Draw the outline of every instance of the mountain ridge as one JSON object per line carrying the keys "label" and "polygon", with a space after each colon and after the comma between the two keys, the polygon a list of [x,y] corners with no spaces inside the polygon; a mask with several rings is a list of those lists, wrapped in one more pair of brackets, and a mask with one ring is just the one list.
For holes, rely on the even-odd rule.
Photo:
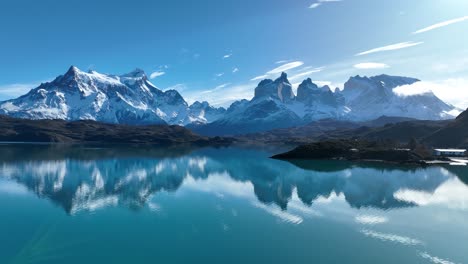
{"label": "mountain ridge", "polygon": [[299,126],[325,119],[357,121],[362,122],[376,119],[381,116],[394,116],[428,120],[440,120],[454,118],[453,112],[456,108],[444,102],[431,93],[409,96],[400,96],[392,91],[397,87],[421,81],[416,78],[393,76],[383,74],[371,77],[352,76],[345,84],[343,91],[326,86],[320,87],[309,78],[304,80],[299,86],[295,95],[286,73],[282,73],[280,77],[274,80],[268,79],[262,80],[255,89],[255,96],[250,100],[245,99],[234,102],[228,109],[212,107],[208,102],[195,102],[190,106],[177,90],[162,91],[149,81],[144,71],[138,68],[126,74],[120,75],[104,74],[93,71],[84,72],[72,65],[68,71],[51,82],[45,83],[18,98],[0,102],[0,114],[17,118],[34,119],[60,119],[69,121],[92,120],[105,123],[135,125],[165,124],[186,126],[198,133],[210,136],[247,134],[275,129]]}
{"label": "mountain ridge", "polygon": [[184,125],[191,122],[205,123],[213,121],[203,115],[207,111],[224,112],[223,108],[213,108],[208,105],[201,105],[205,109],[200,109],[199,105],[189,105],[177,90],[162,91],[150,82],[143,70],[137,68],[132,72],[121,75],[102,74],[95,71],[84,72],[72,65],[66,73],[55,78],[52,82],[44,83],[24,95],[17,98],[0,103],[0,114],[8,115],[16,118],[35,119],[60,119],[69,121],[86,120],[92,120],[105,123],[137,125],[159,124]]}

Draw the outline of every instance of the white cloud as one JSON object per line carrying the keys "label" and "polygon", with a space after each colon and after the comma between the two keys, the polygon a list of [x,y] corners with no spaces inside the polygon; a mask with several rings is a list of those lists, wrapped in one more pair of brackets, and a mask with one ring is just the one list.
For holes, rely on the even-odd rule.
{"label": "white cloud", "polygon": [[393,91],[397,94],[403,96],[407,96],[426,93],[431,91],[442,100],[462,109],[468,108],[468,79],[458,78],[453,79],[449,79],[437,81],[424,81],[413,83],[415,84],[401,86],[394,89]]}
{"label": "white cloud", "polygon": [[309,8],[314,9],[320,6],[322,4],[320,3],[314,3],[310,5]]}
{"label": "white cloud", "polygon": [[453,24],[462,22],[468,20],[468,16],[464,16],[464,17],[454,19],[438,23],[422,29],[413,32],[413,34],[418,34],[426,32],[443,27]]}
{"label": "white cloud", "polygon": [[232,71],[232,73],[237,73],[239,70],[239,68],[235,67]]}
{"label": "white cloud", "polygon": [[157,71],[152,73],[151,72],[150,79],[154,79],[158,77],[162,76],[166,74],[164,71]]}
{"label": "white cloud", "polygon": [[231,57],[233,54],[231,53],[229,54],[227,54],[223,56],[223,59],[227,59]]}
{"label": "white cloud", "polygon": [[183,94],[184,97],[188,103],[192,103],[196,101],[209,101],[210,105],[217,106],[222,106],[226,107],[235,101],[245,99],[249,99],[253,98],[255,85],[251,83],[232,85],[224,87],[226,89],[214,89],[210,92],[201,93],[200,91],[194,90],[189,91]]}
{"label": "white cloud", "polygon": [[313,3],[309,6],[310,9],[314,9],[319,7],[320,6],[325,3],[337,2],[341,2],[343,0],[318,0],[317,2]]}
{"label": "white cloud", "polygon": [[283,64],[288,62],[291,60],[279,60],[281,61],[276,61],[275,64]]}
{"label": "white cloud", "polygon": [[297,79],[306,77],[314,73],[321,72],[322,70],[322,68],[318,68],[316,69],[315,69],[308,71],[296,74],[296,75],[290,77],[289,79],[291,80],[295,80]]}
{"label": "white cloud", "polygon": [[293,62],[287,63],[280,66],[268,72],[267,71],[267,75],[272,75],[281,73],[301,66],[305,63],[301,61],[295,61]]}
{"label": "white cloud", "polygon": [[373,49],[356,54],[355,56],[360,56],[369,54],[374,53],[380,52],[397,50],[411,47],[419,45],[425,43],[423,42],[416,42],[411,41],[407,42],[404,42],[390,45]]}
{"label": "white cloud", "polygon": [[268,75],[259,75],[261,76],[257,76],[251,79],[251,81],[255,81],[262,80],[268,78]]}
{"label": "white cloud", "polygon": [[222,84],[214,88],[214,89],[202,91],[201,93],[203,94],[212,93],[226,87],[230,85],[232,83],[224,83],[226,84]]}
{"label": "white cloud", "polygon": [[219,73],[214,75],[217,77],[221,77],[225,74],[223,73]]}
{"label": "white cloud", "polygon": [[354,65],[354,68],[361,69],[382,69],[389,68],[389,66],[387,64],[381,63],[365,62],[367,63],[359,63]]}
{"label": "white cloud", "polygon": [[19,96],[23,95],[29,92],[30,90],[39,86],[40,82],[36,83],[28,83],[20,84],[22,83],[13,84],[1,85],[0,88],[0,99],[3,98],[8,99],[15,98]]}
{"label": "white cloud", "polygon": [[230,85],[232,83],[224,83],[226,84],[222,84],[216,87],[215,89],[219,89],[224,88]]}

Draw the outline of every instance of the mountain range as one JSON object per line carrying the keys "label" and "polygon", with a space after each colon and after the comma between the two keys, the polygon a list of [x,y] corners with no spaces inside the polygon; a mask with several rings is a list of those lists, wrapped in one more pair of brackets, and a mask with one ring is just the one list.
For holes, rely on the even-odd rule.
{"label": "mountain range", "polygon": [[369,121],[385,115],[426,120],[436,120],[453,119],[459,109],[444,102],[431,92],[409,96],[398,95],[392,90],[398,87],[412,84],[420,80],[412,78],[384,75],[372,77],[353,76],[346,82],[342,91],[337,88],[333,90],[327,86],[320,87],[307,78],[299,86],[295,94],[285,72],[276,80],[262,80],[255,89],[255,96],[250,100],[242,100],[232,103],[228,109],[212,107],[208,102],[195,102],[190,106],[176,90],[162,91],[149,81],[144,71],[137,69],[127,74],[121,75],[102,74],[95,71],[84,72],[73,66],[68,71],[51,82],[44,83],[19,98],[6,101],[0,103],[0,114],[22,119],[58,119],[70,121],[89,120],[113,124],[136,125],[164,124],[185,126],[200,134],[212,136],[245,134],[304,125],[324,119],[359,122]]}
{"label": "mountain range", "polygon": [[138,125],[160,124],[183,125],[190,123],[208,123],[214,121],[224,114],[225,108],[213,108],[207,103],[196,102],[189,106],[182,96],[175,90],[162,91],[152,84],[142,70],[137,69],[127,74],[118,76],[99,73],[95,71],[84,72],[73,66],[68,71],[51,82],[45,83],[16,99],[0,103],[0,114],[8,115],[12,117],[30,119],[60,119],[69,121],[88,120],[117,124]]}

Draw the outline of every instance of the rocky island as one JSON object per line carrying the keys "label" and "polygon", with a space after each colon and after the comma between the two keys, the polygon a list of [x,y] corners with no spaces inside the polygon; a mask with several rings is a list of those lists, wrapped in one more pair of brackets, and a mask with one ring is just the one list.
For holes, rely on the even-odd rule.
{"label": "rocky island", "polygon": [[407,146],[401,147],[389,141],[344,140],[330,140],[301,145],[290,151],[273,156],[274,159],[293,160],[322,159],[358,161],[378,161],[405,164],[424,164],[426,160],[433,160],[432,153],[426,147],[415,142],[410,142]]}

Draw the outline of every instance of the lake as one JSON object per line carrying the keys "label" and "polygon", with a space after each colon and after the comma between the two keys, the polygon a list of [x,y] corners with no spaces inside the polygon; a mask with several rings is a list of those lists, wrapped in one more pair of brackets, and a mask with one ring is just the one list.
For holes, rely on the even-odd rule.
{"label": "lake", "polygon": [[372,163],[352,163],[336,161],[300,161],[288,162],[269,159],[270,155],[285,151],[272,148],[200,148],[178,147],[162,149],[140,146],[127,147],[2,144],[0,150],[0,263],[360,263],[468,263],[468,168],[455,166],[437,167],[403,167]]}

